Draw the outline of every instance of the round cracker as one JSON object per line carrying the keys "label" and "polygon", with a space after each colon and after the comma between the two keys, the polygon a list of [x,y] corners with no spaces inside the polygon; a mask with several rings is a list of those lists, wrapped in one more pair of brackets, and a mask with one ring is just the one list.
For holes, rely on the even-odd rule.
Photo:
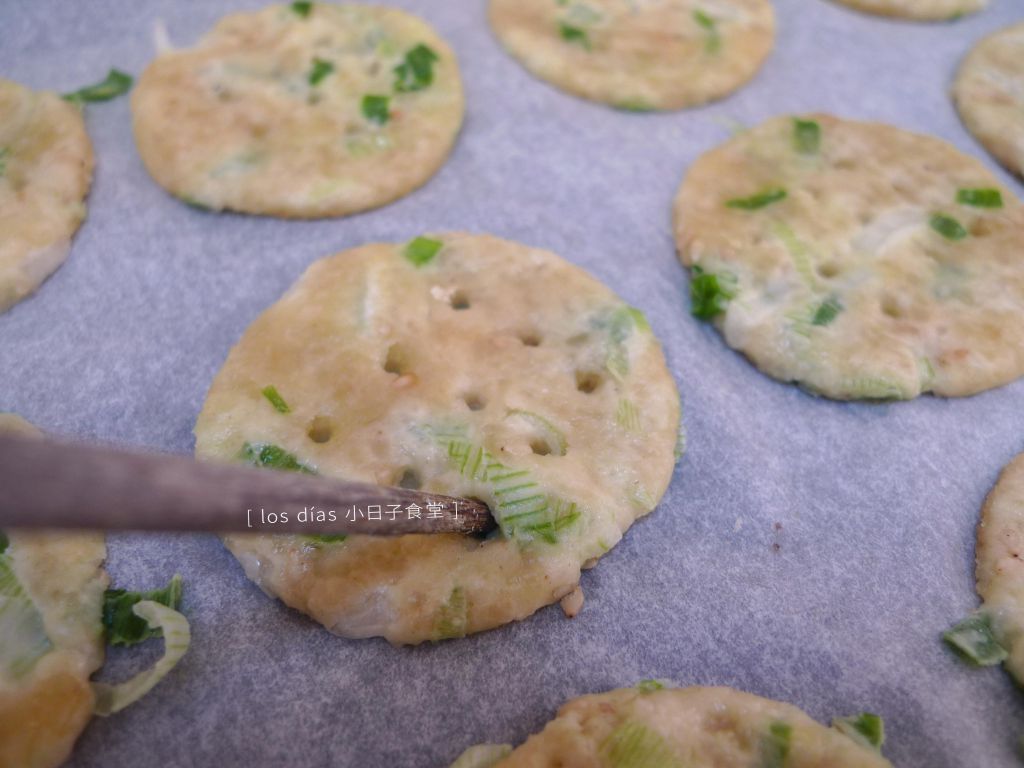
{"label": "round cracker", "polygon": [[[26,595],[40,619],[50,647],[31,667],[13,674],[0,664],[0,765],[24,768],[52,768],[67,760],[75,741],[93,714],[94,697],[88,678],[102,664],[104,647],[102,623],[103,598],[109,579],[101,567],[107,552],[102,534],[65,535],[9,532],[10,542],[0,564],[0,600],[9,601],[14,591]],[[0,431],[14,430],[28,434],[39,434],[28,422],[9,414],[0,414]]]}
{"label": "round cracker", "polygon": [[774,12],[769,0],[565,0],[491,0],[489,10],[490,23],[501,44],[533,74],[575,95],[630,110],[668,110],[694,106],[726,96],[755,76],[774,44]]}
{"label": "round cracker", "polygon": [[4,311],[36,290],[67,258],[72,238],[86,215],[85,200],[88,193],[93,166],[93,153],[80,110],[52,92],[35,92],[9,80],[0,79],[0,312]]}
{"label": "round cracker", "polygon": [[974,47],[961,63],[952,91],[954,102],[966,127],[1007,169],[1020,176],[1024,176],[1024,22],[1003,29],[985,38]]}
{"label": "round cracker", "polygon": [[962,16],[978,12],[987,6],[989,0],[835,0],[840,3],[860,11],[877,15],[920,21],[949,21],[957,19]]}
{"label": "round cracker", "polygon": [[886,768],[892,764],[860,740],[819,724],[791,705],[723,687],[662,688],[655,690],[635,688],[582,696],[563,705],[554,720],[505,758],[486,764],[496,768],[551,766],[574,768],[635,765],[654,766],[698,765],[720,768],[748,768],[753,765],[824,766],[831,768]]}
{"label": "round cracker", "polygon": [[986,499],[977,533],[976,564],[977,590],[983,601],[983,611],[990,616],[994,630],[1000,642],[1008,651],[1007,668],[1018,681],[1024,682],[1024,551],[1024,453],[1005,467],[996,484]]}
{"label": "round cracker", "polygon": [[[940,140],[884,125],[813,114],[799,120],[781,116],[749,130],[702,156],[688,172],[675,201],[675,234],[682,261],[701,270],[695,290],[719,287],[736,296],[713,319],[728,344],[746,355],[766,374],[832,398],[912,398],[927,391],[946,396],[965,396],[1004,384],[1024,374],[1024,265],[1018,255],[1024,247],[1024,206],[979,162]],[[961,189],[982,196],[999,195],[1000,208],[960,203]]]}
{"label": "round cracker", "polygon": [[[672,475],[679,417],[678,395],[658,343],[643,317],[586,273],[549,252],[486,236],[450,234],[431,236],[441,249],[419,266],[407,257],[431,250],[394,244],[369,244],[314,263],[292,289],[250,326],[214,381],[195,429],[197,455],[207,458],[250,459],[269,445],[283,449],[303,466],[326,474],[389,485],[419,485],[427,491],[482,498],[494,512],[504,532],[485,541],[456,535],[415,535],[396,538],[354,537],[331,545],[299,536],[229,536],[225,541],[255,583],[344,637],[382,636],[397,644],[466,635],[523,618],[575,590],[582,570],[609,550],[635,519],[653,509]],[[290,410],[281,414],[261,392],[273,385]]]}
{"label": "round cracker", "polygon": [[[132,95],[135,138],[144,163],[156,181],[177,197],[201,207],[298,218],[346,215],[386,204],[421,186],[440,168],[449,153],[461,124],[464,108],[463,93],[454,52],[426,23],[407,13],[387,7],[314,3],[305,16],[286,4],[225,17],[194,48],[162,54],[147,67]],[[387,121],[363,109],[365,96],[387,97]],[[400,80],[400,67],[407,73],[427,68],[431,81]],[[415,50],[412,68],[405,61]]]}

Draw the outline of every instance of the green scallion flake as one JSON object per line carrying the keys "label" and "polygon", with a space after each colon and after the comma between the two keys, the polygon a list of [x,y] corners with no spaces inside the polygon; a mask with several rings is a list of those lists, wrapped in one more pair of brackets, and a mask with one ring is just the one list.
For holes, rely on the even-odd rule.
{"label": "green scallion flake", "polygon": [[390,100],[388,96],[368,94],[363,96],[361,107],[363,116],[369,121],[382,125],[388,121],[390,116],[389,107]]}
{"label": "green scallion flake", "polygon": [[308,76],[308,81],[311,86],[316,86],[329,75],[334,71],[334,64],[330,61],[314,57],[312,68]]}
{"label": "green scallion flake", "polygon": [[102,621],[106,631],[106,639],[108,644],[116,646],[131,646],[150,638],[163,635],[161,629],[152,629],[146,620],[136,615],[133,610],[134,605],[143,600],[153,601],[177,610],[180,605],[182,594],[182,580],[180,575],[175,575],[165,588],[135,593],[121,589],[107,589],[104,594]]}
{"label": "green scallion flake", "polygon": [[705,48],[708,53],[714,53],[720,50],[721,46],[721,38],[717,27],[717,23],[715,19],[702,10],[696,9],[693,13],[693,17],[696,22],[708,35]]}
{"label": "green scallion flake", "polygon": [[650,693],[661,690],[665,688],[664,684],[655,679],[646,679],[638,682],[635,687],[637,689],[642,693]]}
{"label": "green scallion flake", "polygon": [[314,546],[326,544],[340,543],[345,541],[347,538],[347,534],[316,534],[304,537],[309,540]]}
{"label": "green scallion flake", "polygon": [[935,213],[930,217],[929,224],[932,229],[947,239],[955,241],[961,240],[967,237],[968,233],[961,223],[952,217],[941,213]]}
{"label": "green scallion flake", "polygon": [[885,741],[884,720],[879,716],[872,713],[865,712],[854,716],[834,718],[832,722],[832,727],[851,738],[865,743],[876,750],[880,750]]}
{"label": "green scallion flake", "polygon": [[944,633],[941,638],[962,658],[972,664],[979,666],[990,666],[998,664],[1008,657],[1008,652],[996,639],[989,615],[982,613],[977,613],[960,622]]}
{"label": "green scallion flake", "polygon": [[725,202],[726,207],[749,211],[761,209],[771,204],[784,199],[787,197],[787,191],[782,188],[772,188],[746,198],[734,198]]}
{"label": "green scallion flake", "polygon": [[407,244],[403,251],[404,257],[417,267],[421,266],[429,262],[433,259],[443,246],[441,241],[420,236],[414,239]]}
{"label": "green scallion flake", "polygon": [[570,43],[577,44],[589,51],[591,48],[589,37],[585,29],[564,22],[560,22],[559,27],[560,34],[563,40]]}
{"label": "green scallion flake", "polygon": [[958,190],[956,200],[958,203],[975,207],[986,208],[1002,208],[1003,204],[1002,195],[1000,190],[993,188],[985,188],[969,189],[966,188]]}
{"label": "green scallion flake", "polygon": [[279,413],[286,414],[291,410],[287,403],[273,385],[269,385],[264,388],[261,391],[264,396]]}
{"label": "green scallion flake", "polygon": [[808,155],[817,154],[820,148],[821,130],[819,123],[812,120],[803,120],[798,118],[793,121],[793,136],[794,146],[797,152]]}
{"label": "green scallion flake", "polygon": [[813,316],[812,321],[812,325],[819,326],[825,326],[831,323],[844,308],[836,296],[830,296],[818,307]]}
{"label": "green scallion flake", "polygon": [[2,531],[0,531],[0,556],[5,552],[9,545],[9,539],[6,534]]}
{"label": "green scallion flake", "polygon": [[97,102],[110,100],[128,91],[133,83],[133,78],[129,75],[116,69],[111,69],[105,79],[101,82],[63,95],[63,98],[74,103]]}
{"label": "green scallion flake", "polygon": [[241,452],[241,458],[257,467],[277,469],[287,471],[295,471],[310,474],[317,474],[316,471],[298,460],[296,456],[273,444],[255,444],[245,443]]}
{"label": "green scallion flake", "polygon": [[311,13],[313,6],[313,2],[306,0],[296,0],[290,4],[291,11],[301,18],[307,18]]}
{"label": "green scallion flake", "polygon": [[736,294],[735,286],[732,279],[728,276],[711,273],[706,273],[698,266],[694,266],[690,287],[691,299],[691,315],[703,320],[709,320],[725,311],[728,303]]}
{"label": "green scallion flake", "polygon": [[425,45],[419,44],[405,54],[403,62],[393,69],[396,77],[394,87],[397,92],[410,92],[422,90],[433,83],[433,64],[440,59],[433,50]]}
{"label": "green scallion flake", "polygon": [[778,721],[771,724],[768,732],[763,738],[761,745],[761,755],[760,768],[784,768],[790,751],[791,744],[792,728],[788,723]]}

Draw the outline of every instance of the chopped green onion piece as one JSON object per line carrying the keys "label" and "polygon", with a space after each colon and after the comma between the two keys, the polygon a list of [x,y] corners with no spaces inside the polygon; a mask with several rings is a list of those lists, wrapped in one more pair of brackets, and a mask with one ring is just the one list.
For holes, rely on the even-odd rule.
{"label": "chopped green onion piece", "polygon": [[778,720],[770,725],[768,733],[764,736],[761,746],[761,761],[758,768],[785,768],[791,745],[792,727],[787,723]]}
{"label": "chopped green onion piece", "polygon": [[439,60],[437,54],[426,45],[420,44],[406,52],[403,62],[393,69],[396,76],[394,87],[397,92],[410,92],[422,90],[433,83],[433,63]]}
{"label": "chopped green onion piece", "polygon": [[736,296],[736,290],[733,282],[728,276],[711,273],[705,273],[700,266],[694,266],[690,287],[691,299],[691,315],[703,320],[709,320],[726,310],[728,302]]}
{"label": "chopped green onion piece", "polygon": [[16,679],[31,671],[37,661],[48,653],[53,647],[46,631],[42,616],[16,577],[9,554],[0,554],[0,677]]}
{"label": "chopped green onion piece", "polygon": [[420,236],[416,238],[408,243],[403,251],[404,257],[417,267],[424,265],[433,259],[443,246],[444,242]]}
{"label": "chopped green onion piece", "polygon": [[119,684],[91,683],[96,697],[94,713],[101,716],[107,716],[123,709],[142,698],[173,669],[189,648],[191,637],[188,621],[182,614],[158,602],[144,599],[133,606],[134,615],[147,624],[147,632],[164,637],[164,654],[152,667]]}
{"label": "chopped green onion piece", "polygon": [[389,105],[390,100],[388,96],[368,94],[363,97],[361,106],[362,114],[369,121],[382,125],[388,122],[390,116]]}
{"label": "chopped green onion piece", "polygon": [[308,76],[308,81],[311,86],[316,86],[329,75],[334,71],[334,64],[330,61],[314,57],[312,68]]}
{"label": "chopped green onion piece", "polygon": [[810,120],[803,120],[798,118],[794,120],[793,128],[794,132],[793,138],[795,149],[802,154],[816,154],[819,150],[820,146],[821,130],[818,122]]}
{"label": "chopped green onion piece", "polygon": [[1002,196],[1000,190],[993,188],[965,189],[958,189],[956,200],[958,203],[971,206],[985,208],[1003,208],[1003,203]]}
{"label": "chopped green onion piece", "polygon": [[9,539],[6,534],[2,531],[0,531],[0,555],[4,554],[9,545]]}
{"label": "chopped green onion piece", "polygon": [[942,639],[965,660],[977,666],[993,666],[1008,658],[1008,651],[1001,646],[995,636],[989,615],[982,613],[977,613],[958,623],[942,635]]}
{"label": "chopped green onion piece", "polygon": [[725,206],[731,208],[745,210],[758,210],[787,197],[787,190],[780,188],[772,188],[746,198],[736,198],[726,201]]}
{"label": "chopped green onion piece", "polygon": [[578,44],[586,50],[591,50],[591,46],[588,34],[583,28],[562,22],[559,23],[559,31],[562,39],[569,43]]}
{"label": "chopped green onion piece", "polygon": [[316,534],[306,536],[305,538],[315,545],[331,544],[344,542],[347,538],[347,534]]}
{"label": "chopped green onion piece", "polygon": [[646,679],[638,682],[634,687],[642,693],[650,693],[662,690],[665,688],[664,684],[655,679]]}
{"label": "chopped green onion piece", "polygon": [[715,19],[702,10],[696,9],[693,13],[693,17],[697,24],[708,33],[708,37],[704,47],[708,53],[714,53],[720,50],[721,46],[721,38],[717,27],[717,23]]}
{"label": "chopped green onion piece", "polygon": [[273,444],[255,444],[245,443],[241,452],[241,458],[258,467],[300,472],[310,474],[317,474],[315,470],[299,461],[296,456]]}
{"label": "chopped green onion piece", "polygon": [[468,747],[449,768],[492,768],[512,752],[512,745],[502,744],[482,744]]}
{"label": "chopped green onion piece", "polygon": [[513,418],[518,417],[531,426],[534,430],[543,434],[543,441],[551,455],[562,456],[567,452],[567,440],[565,434],[548,419],[534,412],[520,409],[513,409],[508,412],[507,418]]}
{"label": "chopped green onion piece", "polygon": [[108,101],[126,92],[132,87],[133,78],[129,75],[116,69],[111,69],[104,81],[63,95],[63,99],[76,103]]}
{"label": "chopped green onion piece", "polygon": [[609,734],[601,744],[600,750],[608,764],[613,768],[676,768],[680,763],[667,741],[656,731],[636,721],[626,721]]}
{"label": "chopped green onion piece", "polygon": [[815,312],[812,319],[812,325],[819,326],[825,326],[831,323],[844,308],[836,296],[831,296],[822,303]]}
{"label": "chopped green onion piece", "polygon": [[278,412],[285,414],[289,413],[291,409],[286,402],[273,385],[268,385],[261,391],[264,396]]}
{"label": "chopped green onion piece", "polygon": [[456,585],[451,592],[448,600],[441,606],[435,629],[435,633],[438,639],[451,639],[466,636],[468,609],[468,602],[463,588]]}
{"label": "chopped green onion piece", "polygon": [[875,714],[865,712],[854,716],[834,718],[832,722],[832,727],[854,740],[862,742],[876,750],[880,750],[885,740],[884,722],[881,717]]}
{"label": "chopped green onion piece", "polygon": [[165,588],[142,592],[131,592],[121,589],[107,589],[104,594],[102,621],[105,628],[107,643],[114,646],[130,646],[159,635],[159,629],[152,629],[146,621],[134,613],[134,606],[143,601],[152,601],[176,610],[180,605],[182,594],[182,580],[180,575],[175,575]]}
{"label": "chopped green onion piece", "polygon": [[967,230],[954,218],[941,213],[935,213],[930,217],[929,224],[932,229],[947,239],[956,241],[966,238],[968,234]]}
{"label": "chopped green onion piece", "polygon": [[313,7],[313,2],[306,0],[294,0],[296,1],[291,3],[291,9],[298,17],[307,18],[310,14]]}

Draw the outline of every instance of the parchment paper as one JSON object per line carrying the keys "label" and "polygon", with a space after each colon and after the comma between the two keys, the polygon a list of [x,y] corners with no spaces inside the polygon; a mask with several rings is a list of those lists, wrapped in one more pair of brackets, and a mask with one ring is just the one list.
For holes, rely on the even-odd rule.
{"label": "parchment paper", "polygon": [[[79,768],[142,766],[444,766],[472,742],[523,741],[568,698],[659,677],[685,684],[729,685],[798,705],[820,720],[868,709],[884,715],[889,738],[885,751],[897,767],[1011,766],[1024,723],[1024,700],[1002,669],[968,669],[941,646],[940,632],[975,608],[973,555],[979,507],[1004,463],[1024,448],[1024,381],[974,398],[873,405],[831,403],[767,379],[688,313],[687,284],[670,236],[670,202],[686,168],[699,154],[728,138],[730,120],[752,125],[776,113],[823,110],[933,133],[995,165],[961,126],[946,94],[956,62],[975,39],[1024,16],[1021,0],[994,0],[989,10],[951,24],[914,24],[864,16],[823,0],[775,0],[780,24],[776,49],[756,81],[722,104],[669,114],[632,115],[576,100],[534,79],[499,48],[486,25],[484,0],[390,0],[433,23],[459,54],[469,105],[464,129],[451,160],[427,187],[384,209],[346,219],[300,222],[197,212],[173,200],[147,177],[133,144],[127,98],[85,108],[98,159],[89,213],[67,264],[32,298],[0,317],[0,405],[56,433],[192,452],[191,430],[212,377],[243,330],[317,258],[367,241],[408,239],[426,230],[480,230],[552,249],[604,280],[649,316],[681,389],[690,446],[660,507],[582,579],[587,604],[573,621],[553,606],[522,622],[460,641],[397,650],[381,640],[346,642],[261,594],[215,537],[111,535],[109,569],[116,584],[136,589],[162,584],[176,571],[183,575],[194,646],[175,672],[138,705],[88,727],[70,764]],[[3,0],[0,4],[0,75],[40,88],[67,90],[101,79],[112,65],[139,74],[153,54],[153,25],[163,18],[174,44],[189,45],[223,13],[261,3],[224,0]],[[104,677],[126,676],[159,652],[158,641],[140,653],[111,654]],[[1018,195],[1022,185],[997,170]]]}

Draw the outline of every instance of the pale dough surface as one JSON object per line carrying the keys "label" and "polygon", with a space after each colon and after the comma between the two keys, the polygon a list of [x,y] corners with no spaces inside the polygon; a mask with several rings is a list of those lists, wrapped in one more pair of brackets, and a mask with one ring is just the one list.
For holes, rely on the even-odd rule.
{"label": "pale dough surface", "polygon": [[970,51],[961,64],[952,91],[954,102],[966,127],[1007,169],[1019,176],[1024,176],[1024,22],[1001,30],[983,39]]}
{"label": "pale dough surface", "polygon": [[961,16],[977,12],[986,7],[989,0],[835,0],[841,3],[861,11],[884,16],[923,21],[934,21],[953,20]]}
{"label": "pale dough surface", "polygon": [[[383,205],[423,185],[444,163],[459,131],[465,104],[454,51],[424,22],[405,12],[380,6],[315,3],[305,17],[283,4],[225,17],[195,47],[162,54],[146,68],[131,96],[135,138],[143,161],[153,178],[176,197],[202,207],[299,218],[339,216]],[[423,44],[437,57],[431,65],[432,83],[416,90],[395,92],[396,72],[410,51]],[[382,125],[363,113],[364,96],[387,96],[389,117]],[[311,82],[316,67],[329,70],[315,83]]]}
{"label": "pale dough surface", "polygon": [[[381,635],[394,643],[415,643],[477,632],[522,618],[574,591],[582,570],[611,548],[635,519],[653,509],[672,475],[679,419],[678,395],[658,343],[644,319],[595,279],[550,252],[491,237],[453,233],[433,236],[444,245],[430,262],[417,267],[403,256],[404,244],[369,244],[314,263],[292,289],[250,326],[213,382],[195,429],[197,455],[237,462],[246,445],[277,445],[317,472],[393,486],[412,476],[424,490],[484,499],[511,534],[484,541],[458,536],[352,537],[340,544],[320,545],[296,536],[230,536],[226,542],[257,585],[348,638]],[[273,385],[291,410],[281,414],[260,393]],[[555,541],[544,540],[545,523]]]}
{"label": "pale dough surface", "polygon": [[489,11],[490,23],[501,44],[533,74],[575,95],[629,109],[677,109],[697,105],[726,96],[750,80],[760,68],[774,45],[774,12],[769,0],[565,0],[491,0]]}
{"label": "pale dough surface", "polygon": [[[27,672],[13,680],[0,671],[0,768],[52,768],[67,760],[75,741],[92,716],[94,697],[88,678],[102,664],[104,647],[102,622],[103,594],[110,581],[102,566],[107,552],[102,534],[59,535],[7,532],[11,542],[7,551],[15,577],[40,614],[51,648]],[[15,430],[29,434],[39,433],[22,419],[9,414],[0,414],[0,430]]]}
{"label": "pale dough surface", "polygon": [[[554,720],[506,757],[490,764],[494,768],[617,768],[621,766],[650,766],[660,768],[682,768],[686,766],[714,766],[718,768],[749,768],[753,766],[783,766],[790,768],[891,768],[891,764],[876,751],[831,728],[822,725],[790,705],[724,687],[667,688],[647,693],[634,688],[582,696],[563,705]],[[782,762],[770,759],[773,728],[788,728],[788,752]]]}
{"label": "pale dough surface", "polygon": [[86,214],[85,201],[90,185],[93,166],[93,152],[80,109],[51,92],[36,92],[8,80],[0,79],[0,313],[32,293],[64,262],[70,249],[71,240]]}
{"label": "pale dough surface", "polygon": [[[801,118],[820,127],[820,147],[810,154],[796,150],[794,117],[778,117],[746,131],[703,155],[689,170],[675,200],[675,235],[682,261],[733,284],[735,296],[714,320],[729,345],[745,354],[768,375],[832,398],[912,398],[927,391],[946,396],[965,396],[1008,383],[1024,373],[1024,219],[1024,206],[983,164],[942,141],[886,125],[852,121],[821,114]],[[958,202],[961,189],[999,191],[1002,207],[979,207]],[[785,197],[753,210],[731,207],[727,203],[784,191]],[[962,229],[959,240],[945,236],[932,225],[937,214]],[[837,311],[825,323],[818,311],[830,300]]]}
{"label": "pale dough surface", "polygon": [[986,500],[978,529],[976,575],[978,592],[984,602],[983,609],[990,617],[998,640],[1009,651],[1006,667],[1018,681],[1024,682],[1024,555],[1024,453],[1005,467],[997,483]]}

